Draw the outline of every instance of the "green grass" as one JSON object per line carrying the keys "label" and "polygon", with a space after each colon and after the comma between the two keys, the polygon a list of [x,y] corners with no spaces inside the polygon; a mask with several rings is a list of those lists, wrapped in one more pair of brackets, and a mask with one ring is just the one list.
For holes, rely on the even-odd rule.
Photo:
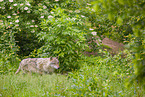
{"label": "green grass", "polygon": [[79,62],[81,66],[80,70],[77,70],[68,74],[68,76],[64,75],[57,74],[47,75],[42,75],[42,76],[35,74],[27,74],[23,75],[22,72],[16,75],[14,73],[4,74],[0,74],[0,96],[5,97],[143,97],[145,96],[145,92],[136,85],[133,83],[128,89],[126,86],[127,83],[126,78],[130,77],[134,73],[133,69],[131,65],[130,59],[124,59],[119,56],[109,57],[108,56],[103,58],[99,57],[86,57],[81,61]]}
{"label": "green grass", "polygon": [[74,93],[73,95],[77,96],[88,97],[141,97],[145,96],[145,93],[142,88],[141,91],[138,86],[133,83],[132,83],[130,87],[128,87],[125,85],[129,83],[128,82],[126,79],[128,79],[133,73],[134,72],[130,61],[126,58],[126,59],[121,58],[121,56],[115,56],[113,57],[108,57],[104,58],[98,57],[87,57],[85,62],[82,64],[82,68],[79,70],[75,72],[72,72],[70,75],[72,79],[72,86],[70,90],[70,91]]}
{"label": "green grass", "polygon": [[24,75],[20,74],[16,75],[12,73],[13,74],[9,74],[1,75],[0,84],[0,93],[2,96],[3,97],[12,97],[10,96],[19,97],[45,97],[62,96],[69,96],[66,92],[67,89],[70,85],[70,83],[66,76],[62,75],[58,75],[54,74],[50,75],[41,75],[43,76],[37,75],[30,75],[28,74]]}
{"label": "green grass", "polygon": [[[104,68],[100,68],[101,66],[100,67],[92,66],[87,66],[83,68],[83,70],[78,71],[74,73],[72,73],[72,77],[73,81],[72,87],[73,86],[75,87],[71,90],[74,92],[76,92],[77,95],[80,95],[88,97],[89,96],[96,97],[100,96],[98,97],[137,97],[133,95],[137,95],[135,91],[134,85],[132,85],[129,89],[125,86],[126,80],[127,79],[120,77],[115,76],[117,75],[113,75],[113,71],[111,70],[106,70],[108,69],[104,66],[103,66]],[[105,67],[106,69],[104,69]]]}

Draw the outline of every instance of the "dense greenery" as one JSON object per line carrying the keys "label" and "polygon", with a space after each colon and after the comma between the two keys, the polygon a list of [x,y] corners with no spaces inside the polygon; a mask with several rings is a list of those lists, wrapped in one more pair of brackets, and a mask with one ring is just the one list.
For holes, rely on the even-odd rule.
{"label": "dense greenery", "polygon": [[[138,96],[142,97],[145,96],[143,89],[145,86],[144,82],[145,76],[145,25],[145,0],[73,0],[0,0],[0,77],[1,75],[0,84],[0,96],[21,96],[19,95],[28,96],[97,96],[130,96]],[[52,56],[59,56],[60,68],[56,73],[63,74],[68,74],[68,76],[54,74],[52,75],[45,75],[41,76],[37,75],[13,75],[22,59],[30,57],[40,57],[45,58]],[[102,40],[105,36],[115,41],[125,44],[127,49],[121,55],[121,53],[112,57],[109,52],[104,49],[101,49],[107,46],[94,42],[98,39]],[[97,52],[98,55],[94,56],[88,56],[84,55],[84,52]],[[130,88],[125,87],[130,85]],[[92,33],[97,35],[93,36]],[[33,91],[29,91],[33,88]]]}
{"label": "dense greenery", "polygon": [[67,97],[74,96],[78,97],[83,96],[87,96],[85,97],[92,96],[99,96],[103,97],[114,96],[121,97],[123,96],[128,97],[132,97],[132,96],[136,97],[140,92],[140,96],[143,97],[145,94],[143,91],[138,89],[134,83],[129,89],[125,87],[126,82],[126,78],[130,77],[134,71],[133,72],[132,65],[132,64],[128,61],[132,59],[132,57],[130,57],[123,59],[122,60],[121,55],[117,55],[113,57],[108,57],[111,56],[108,52],[104,52],[104,58],[91,56],[93,57],[88,57],[84,56],[83,58],[87,60],[84,61],[80,63],[83,65],[81,69],[69,73],[68,76],[64,75],[59,75],[55,74],[49,75],[41,75],[43,76],[32,74],[34,75],[22,75],[22,73],[18,75],[14,75],[14,73],[5,74],[1,75],[0,84],[0,91],[2,95],[7,96],[12,96],[12,95],[17,97],[21,95],[22,96],[26,97],[27,96],[48,96],[52,97],[57,96],[63,96]]}
{"label": "dense greenery", "polygon": [[[134,34],[133,33],[134,38],[135,39],[130,42],[130,49],[132,50],[134,57],[133,61],[135,72],[134,80],[138,80],[138,84],[141,86],[140,89],[143,85],[143,82],[145,78],[145,64],[144,66],[145,58],[145,32],[144,34],[145,28],[144,24],[145,22],[145,1],[143,0],[112,0],[110,3],[110,0],[99,0],[95,2],[94,1],[95,7],[96,12],[103,12],[99,9],[103,9],[104,10],[104,14],[107,14],[109,19],[115,21],[119,25],[129,24],[130,25],[130,29],[132,29]],[[145,84],[144,85],[145,87]]]}
{"label": "dense greenery", "polygon": [[85,40],[86,40],[85,37],[87,29],[85,27],[87,26],[83,25],[83,18],[80,16],[75,15],[77,16],[70,17],[66,14],[64,13],[64,9],[58,8],[56,8],[51,11],[49,15],[49,18],[45,20],[45,19],[41,22],[41,26],[42,30],[38,35],[40,39],[40,40],[44,40],[45,44],[39,49],[39,53],[41,51],[45,53],[45,52],[49,52],[50,55],[55,56],[59,56],[60,62],[64,70],[67,71],[74,68],[76,69],[79,68],[79,67],[76,61],[78,61],[79,60],[81,55],[82,55],[83,50],[88,47],[87,46]]}

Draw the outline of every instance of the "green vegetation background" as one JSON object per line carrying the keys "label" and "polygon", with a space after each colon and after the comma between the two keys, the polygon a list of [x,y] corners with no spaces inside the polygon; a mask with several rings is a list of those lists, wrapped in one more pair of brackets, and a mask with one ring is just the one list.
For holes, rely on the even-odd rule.
{"label": "green vegetation background", "polygon": [[[144,85],[145,71],[145,25],[144,27],[145,19],[145,1],[143,0],[80,0],[26,0],[28,1],[20,0],[0,0],[0,70],[0,96],[17,96],[23,95],[24,97],[31,96],[76,96],[122,96],[132,97],[134,96],[143,97],[145,93],[143,92],[145,84]],[[19,64],[22,59],[30,57],[45,58],[52,56],[59,56],[60,65],[60,69],[56,71],[57,74],[39,76],[37,75],[14,75],[14,73],[18,67]],[[124,44],[127,49],[123,53],[113,56],[106,50],[102,51],[103,45],[95,43],[94,40],[104,38],[101,36],[107,37],[113,40]],[[97,52],[97,56],[88,56],[84,55],[83,51],[90,52]],[[93,36],[92,33],[96,33],[98,37]],[[67,76],[59,75],[58,74],[67,74]]]}

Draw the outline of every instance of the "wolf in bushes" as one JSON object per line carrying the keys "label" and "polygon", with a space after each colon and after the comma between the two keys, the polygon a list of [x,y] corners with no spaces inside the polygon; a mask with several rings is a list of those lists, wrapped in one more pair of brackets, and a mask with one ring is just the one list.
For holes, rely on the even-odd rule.
{"label": "wolf in bushes", "polygon": [[41,74],[42,75],[44,73],[53,73],[55,69],[58,69],[59,67],[59,62],[58,57],[52,57],[48,58],[30,58],[24,59],[20,62],[18,70],[14,73],[16,74],[20,72],[21,69],[23,72],[24,73],[28,72],[32,73],[32,72]]}

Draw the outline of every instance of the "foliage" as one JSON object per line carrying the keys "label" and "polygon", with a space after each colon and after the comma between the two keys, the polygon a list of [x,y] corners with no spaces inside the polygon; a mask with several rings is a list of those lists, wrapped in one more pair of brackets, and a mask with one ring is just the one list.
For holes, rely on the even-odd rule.
{"label": "foliage", "polygon": [[9,72],[15,70],[16,65],[13,64],[13,63],[17,64],[19,61],[18,55],[17,55],[16,51],[18,51],[18,46],[17,48],[14,36],[15,32],[12,31],[11,24],[10,24],[6,21],[4,21],[4,25],[1,20],[1,24],[2,24],[0,27],[1,31],[0,32],[1,39],[0,37],[0,73],[4,73]]}
{"label": "foliage", "polygon": [[[8,73],[6,74],[1,74],[0,85],[0,96],[44,96],[143,96],[145,95],[142,89],[143,84],[144,80],[145,70],[145,45],[144,24],[145,20],[144,15],[145,8],[144,6],[145,2],[142,0],[112,0],[64,0],[26,0],[28,1],[20,0],[0,0],[0,44],[0,73]],[[64,73],[70,71],[72,71],[67,78],[62,75],[45,75],[41,76],[33,75],[24,75],[26,76],[19,75],[17,76],[12,73],[8,74],[11,71],[16,71],[20,58],[35,57],[49,57],[52,56],[59,56],[60,66],[59,72]],[[130,52],[124,53],[127,55],[115,55],[113,58],[108,52],[104,51],[98,52],[102,45],[99,45],[95,42],[97,38],[102,40],[102,36],[106,36],[110,38],[119,42],[124,42],[131,49]],[[83,50],[88,51],[92,51],[99,53],[104,53],[101,57],[97,57],[91,56],[92,57],[83,56]],[[134,84],[130,84],[130,89],[127,89],[124,84],[126,84],[125,79],[130,77],[135,71],[135,75],[131,77],[133,78],[126,81]],[[93,36],[92,33],[95,33],[97,37]],[[132,59],[133,61],[134,67],[132,67]],[[86,45],[89,43],[90,48]]]}
{"label": "foliage", "polygon": [[[124,59],[120,56],[122,55],[117,55],[111,58],[109,53],[105,51],[104,54],[105,54],[104,58],[98,57],[87,57],[85,58],[86,60],[83,65],[83,67],[79,70],[68,74],[71,77],[73,85],[72,83],[71,87],[73,87],[68,90],[73,93],[76,96],[80,95],[83,96],[104,96],[102,97],[115,96],[119,97],[126,96],[136,96],[139,90],[134,88],[137,86],[133,85],[129,88],[131,89],[127,89],[124,84],[126,83],[125,79],[131,76],[134,71],[132,66],[131,63],[132,58],[130,57],[128,57]],[[143,90],[141,90],[142,91],[142,95],[145,95],[143,92]]]}
{"label": "foliage", "polygon": [[109,19],[111,20],[115,20],[118,25],[120,25],[129,24],[131,27],[133,31],[135,40],[131,42],[133,42],[133,46],[131,46],[131,48],[134,54],[133,53],[134,57],[133,61],[135,72],[135,77],[136,75],[135,82],[137,79],[140,87],[140,88],[144,85],[143,82],[144,84],[145,72],[145,67],[144,63],[145,57],[145,41],[144,43],[145,39],[144,31],[145,29],[144,25],[145,21],[145,5],[145,1],[143,0],[114,0],[110,2],[110,0],[99,0],[95,2],[95,9],[97,13],[103,10],[103,12],[107,13]]}
{"label": "foliage", "polygon": [[98,57],[92,57],[94,56],[88,57],[84,56],[82,61],[81,62],[82,65],[80,69],[69,73],[68,76],[62,75],[58,75],[54,74],[50,75],[43,75],[41,76],[36,74],[28,75],[30,74],[22,75],[22,73],[18,74],[20,75],[14,75],[14,73],[10,73],[2,75],[1,74],[0,85],[0,95],[5,96],[10,96],[12,95],[17,97],[18,96],[63,96],[68,97],[75,96],[79,97],[80,96],[95,96],[95,97],[99,96],[108,97],[108,96],[127,97],[137,96],[138,91],[142,91],[142,97],[145,95],[145,91],[144,93],[143,90],[139,90],[134,83],[129,89],[125,87],[125,79],[130,76],[131,76],[134,71],[132,67],[131,61],[132,59],[131,55],[127,54],[130,55],[125,59],[120,56],[122,55],[117,55],[113,57],[107,52],[103,50],[104,56],[104,58]]}
{"label": "foliage", "polygon": [[[79,47],[79,50],[75,52],[74,51],[78,45],[84,49],[85,47],[81,44],[85,42],[84,35],[83,33],[87,34],[86,33],[87,29],[85,25],[88,23],[82,23],[87,21],[87,19],[85,16],[78,14],[74,11],[71,11],[71,9],[74,10],[80,6],[74,3],[76,2],[74,1],[69,0],[65,1],[57,1],[49,0],[51,1],[43,0],[45,1],[40,0],[34,1],[36,0],[21,1],[23,0],[17,1],[10,0],[5,2],[2,0],[0,9],[1,13],[0,18],[1,16],[1,23],[4,24],[7,22],[9,25],[6,24],[6,28],[1,27],[4,29],[2,32],[3,33],[5,29],[9,27],[12,31],[14,42],[19,48],[20,49],[13,52],[18,54],[20,58],[25,57],[23,56],[29,57],[28,55],[31,53],[30,57],[37,57],[32,55],[33,52],[38,51],[36,50],[45,44],[48,44],[47,43],[46,39],[44,42],[43,37],[40,37],[41,32],[45,29],[43,29],[44,26],[48,27],[45,25],[43,25],[45,20],[51,19],[51,15],[56,15],[55,19],[59,18],[59,14],[62,18],[62,21],[61,20],[61,17],[59,22],[56,21],[58,26],[60,22],[64,23],[63,24],[68,21],[70,22],[68,26],[72,26],[74,27],[70,27],[63,32],[64,33],[71,33],[73,34],[68,37],[68,39],[70,42],[66,45],[69,46],[66,51],[68,50],[69,51],[72,45],[76,44],[72,51],[68,52],[71,56],[73,56],[71,58],[67,56],[66,57],[67,67],[70,62],[71,62],[79,60],[80,54],[81,56],[80,50],[82,53],[82,51]],[[53,11],[51,11],[57,9],[58,7],[57,11],[62,11],[61,7],[66,9],[63,9],[63,12],[53,13]],[[57,31],[60,30],[65,29],[63,26],[61,29],[58,27],[54,30],[58,35]],[[79,68],[75,63],[73,68]],[[44,57],[49,57],[50,55],[54,56],[52,54],[43,56]],[[63,21],[65,18],[72,19],[70,20]],[[65,70],[71,69],[72,65]],[[66,36],[64,34],[63,37],[60,36],[60,39],[64,37]],[[66,53],[68,53],[64,51],[60,54]],[[67,40],[63,40],[63,42],[66,42]],[[58,54],[53,54],[55,55],[59,55],[59,51]],[[53,36],[51,37],[55,38],[57,37]],[[71,43],[71,39],[71,37],[73,41]],[[40,55],[36,56],[38,57],[42,56]],[[59,60],[62,60],[61,56]],[[82,26],[78,27],[76,27],[80,25]],[[68,32],[67,32],[68,30],[72,30]],[[65,65],[63,64],[63,69]],[[56,26],[54,24],[53,27]],[[61,49],[63,49],[61,45]],[[55,48],[54,51],[56,50],[57,53],[57,51]],[[82,38],[79,40],[77,39]],[[62,63],[65,63],[64,62],[60,62]],[[53,26],[52,25],[48,25],[51,26]],[[45,52],[48,53],[48,51]],[[77,20],[72,20],[75,19]],[[79,33],[81,34],[76,34]],[[46,36],[45,39],[47,38]],[[42,53],[37,53],[40,54]],[[78,55],[76,54],[79,53]]]}
{"label": "foliage", "polygon": [[[18,1],[16,1],[10,0],[5,2],[3,1],[2,0],[1,6],[4,6],[0,8],[2,20],[3,22],[6,21],[10,24],[10,28],[12,28],[12,31],[16,31],[14,35],[17,42],[16,43],[20,48],[18,52],[17,53],[22,56],[27,55],[36,48],[40,47],[42,44],[41,42],[39,43],[37,38],[36,35],[40,30],[39,25],[38,25],[40,22],[38,18],[39,16],[40,18],[40,12],[42,11],[36,11],[39,10],[35,8],[35,7],[38,2],[27,2],[22,0]],[[37,8],[39,8],[38,6]],[[35,32],[37,33],[34,33]]]}
{"label": "foliage", "polygon": [[[113,17],[116,18],[112,21],[108,19],[108,16],[106,12],[105,14],[106,10],[101,7],[99,7],[99,11],[97,11],[99,13],[96,13],[96,6],[95,4],[99,1],[93,0],[84,0],[83,2],[80,0],[75,0],[77,1],[73,6],[77,7],[73,10],[79,14],[81,14],[89,18],[88,19],[88,20],[86,24],[90,26],[92,30],[92,32],[97,32],[97,37],[98,35],[101,39],[102,37],[100,36],[107,36],[107,37],[112,39],[118,42],[121,42],[131,40],[127,37],[124,36],[128,36],[128,35],[133,33],[131,26],[127,23],[123,25],[118,25],[115,20],[117,19],[117,16]],[[99,4],[98,2],[97,4],[101,6],[100,2]],[[79,6],[74,6],[77,5]]]}
{"label": "foliage", "polygon": [[0,65],[0,71],[3,72],[10,70],[12,70],[12,67],[16,67],[16,66],[20,60],[19,61],[18,54],[21,59],[24,56],[29,55],[32,50],[33,52],[33,50],[41,47],[44,43],[43,41],[38,41],[38,39],[37,35],[40,31],[41,30],[40,26],[41,18],[49,18],[47,17],[46,17],[49,12],[55,5],[59,4],[59,2],[55,2],[53,5],[53,1],[48,2],[48,1],[43,2],[42,0],[36,0],[38,1],[32,0],[25,1],[21,0],[17,1],[10,0],[6,0],[8,1],[1,0],[0,3],[0,26],[1,31],[0,32],[1,39],[0,42],[1,45],[0,50],[1,50],[0,55],[1,56],[0,59],[1,64]]}
{"label": "foliage", "polygon": [[[31,28],[34,28],[29,25],[30,23],[30,22],[27,22],[31,20],[31,25],[32,24],[34,24],[30,17],[32,17],[31,11],[30,9],[32,8],[28,2],[24,1],[19,1],[19,2],[11,0],[8,1],[8,0],[4,2],[5,1],[1,0],[0,3],[0,26],[1,24],[0,29],[1,29],[0,34],[1,37],[0,42],[0,51],[1,49],[0,56],[1,56],[0,59],[1,64],[0,65],[0,71],[3,72],[7,72],[15,70],[16,66],[20,60],[19,59],[17,54],[22,55],[26,55],[35,48],[37,47],[38,42],[35,42],[38,40],[35,40],[36,38],[31,30],[32,31],[37,30],[37,29],[38,26],[36,24],[34,29]],[[32,45],[35,43],[35,46]],[[32,40],[33,44],[31,42]],[[31,32],[26,32],[29,31]],[[32,37],[33,35],[33,39]],[[19,47],[19,51],[18,49]]]}
{"label": "foliage", "polygon": [[59,56],[60,63],[62,67],[63,70],[68,71],[73,70],[79,68],[79,64],[77,62],[80,58],[82,54],[83,50],[88,46],[85,43],[85,36],[87,29],[83,22],[85,19],[85,17],[81,17],[77,15],[73,17],[69,17],[68,15],[64,13],[64,9],[58,8],[56,8],[51,11],[48,17],[50,18],[46,19],[42,19],[41,26],[42,31],[38,34],[40,40],[43,40],[45,43],[45,45],[40,48],[39,51],[39,52],[44,53],[48,53],[49,51],[49,55],[47,56]]}
{"label": "foliage", "polygon": [[143,26],[141,22],[145,23],[143,22],[145,22],[145,17],[139,16],[141,17],[136,17],[134,22],[135,22],[135,24],[133,23],[132,27],[133,25],[134,34],[134,39],[129,43],[129,47],[134,56],[133,62],[135,70],[135,75],[133,79],[131,80],[138,80],[139,83],[137,84],[142,87],[142,85],[145,89],[145,84],[141,84],[144,83],[145,83],[144,81],[145,77],[145,65],[144,67],[145,61],[145,45],[144,47],[145,43],[145,35],[144,31],[145,27]]}

